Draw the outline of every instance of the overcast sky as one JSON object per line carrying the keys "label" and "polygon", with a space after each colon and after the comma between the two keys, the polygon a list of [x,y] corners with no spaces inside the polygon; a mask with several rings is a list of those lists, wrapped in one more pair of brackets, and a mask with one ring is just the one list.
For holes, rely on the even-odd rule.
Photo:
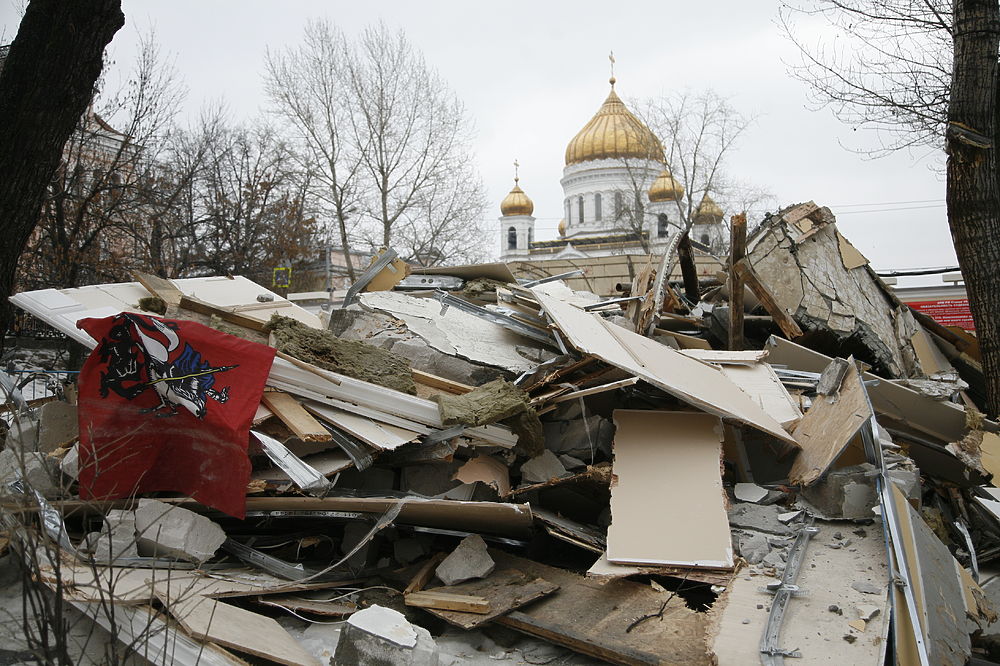
{"label": "overcast sky", "polygon": [[[808,103],[806,86],[788,76],[786,64],[797,56],[776,25],[778,2],[771,0],[716,0],[712,2],[550,1],[486,3],[482,2],[389,1],[367,2],[224,0],[122,0],[127,24],[112,41],[112,58],[125,65],[134,58],[139,35],[152,29],[189,89],[184,112],[193,118],[204,104],[222,99],[237,118],[251,118],[265,107],[260,76],[265,50],[295,44],[308,18],[327,17],[352,35],[379,18],[403,29],[464,103],[476,128],[475,155],[490,198],[489,229],[498,229],[499,202],[512,186],[512,161],[521,163],[521,186],[535,202],[539,239],[552,238],[562,213],[561,179],[565,146],[596,111],[608,92],[608,52],[614,50],[618,93],[625,99],[651,96],[677,89],[711,89],[731,98],[736,108],[759,117],[731,157],[729,171],[736,178],[770,190],[781,204],[811,200],[832,207],[842,231],[879,269],[953,265],[956,261],[945,216],[942,158],[925,150],[872,160],[848,150],[878,146],[877,137],[842,125],[829,110],[813,110]],[[22,0],[0,0],[0,30],[6,43],[15,34]]]}

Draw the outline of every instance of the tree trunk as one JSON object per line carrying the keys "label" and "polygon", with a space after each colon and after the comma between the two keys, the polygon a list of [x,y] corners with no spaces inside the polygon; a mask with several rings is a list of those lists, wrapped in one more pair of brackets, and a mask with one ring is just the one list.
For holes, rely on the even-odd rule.
{"label": "tree trunk", "polygon": [[996,0],[956,0],[954,4],[954,64],[948,113],[947,148],[947,204],[949,225],[965,283],[982,353],[988,393],[987,410],[991,418],[1000,414],[1000,262],[1000,183],[998,179],[996,150],[998,145],[997,127],[997,53],[1000,46],[1000,7]]}
{"label": "tree trunk", "polygon": [[0,75],[0,163],[3,167],[3,176],[0,180],[0,217],[4,225],[4,240],[0,245],[0,347],[12,321],[13,311],[8,299],[12,292],[18,258],[37,223],[46,188],[60,162],[64,145],[85,112],[94,92],[94,85],[102,70],[104,49],[124,23],[120,0],[32,0],[27,8]]}

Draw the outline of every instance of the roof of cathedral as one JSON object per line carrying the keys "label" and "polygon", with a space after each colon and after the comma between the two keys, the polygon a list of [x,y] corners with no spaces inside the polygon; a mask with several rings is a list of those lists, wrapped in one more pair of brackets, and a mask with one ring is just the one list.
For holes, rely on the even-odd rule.
{"label": "roof of cathedral", "polygon": [[694,222],[700,224],[710,224],[722,221],[724,214],[723,210],[714,201],[707,192],[705,193],[694,215]]}
{"label": "roof of cathedral", "polygon": [[513,188],[503,200],[500,205],[501,212],[504,217],[511,216],[527,215],[529,216],[533,213],[534,205],[532,201],[518,185],[519,177],[514,177],[515,184]]}
{"label": "roof of cathedral", "polygon": [[664,151],[661,143],[645,124],[629,111],[614,90],[615,78],[611,77],[610,81],[612,89],[603,104],[594,116],[568,144],[565,154],[566,166],[592,160],[634,158],[664,162]]}
{"label": "roof of cathedral", "polygon": [[654,181],[648,191],[648,198],[650,202],[674,201],[680,199],[684,193],[684,187],[674,179],[669,171],[664,169]]}

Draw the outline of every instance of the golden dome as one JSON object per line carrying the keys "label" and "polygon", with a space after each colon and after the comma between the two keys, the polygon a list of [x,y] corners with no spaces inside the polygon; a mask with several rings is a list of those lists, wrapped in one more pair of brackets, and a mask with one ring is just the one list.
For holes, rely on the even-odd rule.
{"label": "golden dome", "polygon": [[703,197],[695,213],[694,218],[695,223],[702,224],[714,224],[722,221],[724,214],[723,210],[718,206],[710,196],[706,193]]}
{"label": "golden dome", "polygon": [[515,185],[508,195],[504,198],[500,205],[501,212],[503,217],[525,215],[530,216],[533,212],[533,202],[523,191],[518,184],[519,178],[515,177]]}
{"label": "golden dome", "polygon": [[676,201],[682,197],[684,193],[684,187],[674,179],[668,170],[663,170],[654,181],[648,192],[648,198],[650,202]]}
{"label": "golden dome", "polygon": [[567,224],[565,219],[561,219],[558,225],[558,232],[560,236],[565,236],[567,229]]}
{"label": "golden dome", "polygon": [[636,158],[665,162],[663,146],[649,128],[630,112],[614,91],[615,78],[610,79],[612,88],[608,96],[596,114],[570,142],[566,148],[565,159],[566,166],[592,160],[615,158]]}

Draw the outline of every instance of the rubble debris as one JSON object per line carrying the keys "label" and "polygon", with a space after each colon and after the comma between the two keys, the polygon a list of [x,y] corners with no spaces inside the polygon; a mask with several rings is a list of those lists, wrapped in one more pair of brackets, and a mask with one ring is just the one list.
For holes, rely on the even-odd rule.
{"label": "rubble debris", "polygon": [[112,563],[117,559],[139,557],[136,536],[136,520],[135,513],[131,511],[113,509],[106,513],[104,519],[104,525],[100,531],[86,535],[84,541],[89,547],[95,560],[102,563]]}
{"label": "rubble debris", "polygon": [[267,325],[277,350],[320,368],[413,395],[417,393],[409,362],[403,357],[391,352],[387,352],[359,342],[339,339],[327,331],[313,329],[291,318],[275,314]]}
{"label": "rubble debris", "polygon": [[769,493],[767,489],[752,483],[737,483],[734,487],[734,495],[738,501],[757,503],[767,498]]}
{"label": "rubble debris", "polygon": [[174,557],[200,564],[213,556],[226,539],[226,534],[220,526],[209,519],[182,507],[144,498],[139,500],[134,516],[137,544],[141,552],[148,556],[161,557]]}
{"label": "rubble debris", "polygon": [[344,664],[384,664],[388,666],[436,666],[439,662],[437,648],[428,630],[410,623],[399,611],[377,605],[373,605],[350,616],[341,632],[333,663]]}
{"label": "rubble debris", "polygon": [[439,395],[434,397],[440,408],[442,423],[446,426],[461,425],[478,426],[501,422],[509,426],[518,436],[518,447],[527,455],[540,453],[544,444],[544,435],[542,426],[534,409],[529,405],[529,397],[519,388],[504,380],[498,379],[483,385],[468,393],[461,395]]}
{"label": "rubble debris", "polygon": [[546,449],[541,454],[530,459],[521,465],[520,469],[522,482],[526,484],[546,483],[554,479],[564,478],[570,475],[560,460],[550,450]]}
{"label": "rubble debris", "polygon": [[167,315],[167,303],[161,298],[157,296],[151,296],[138,299],[137,307],[142,310],[163,316]]}
{"label": "rubble debris", "polygon": [[[485,578],[472,580],[446,588],[449,593],[467,595],[484,600],[489,608],[483,613],[460,612],[456,609],[430,608],[432,614],[455,626],[466,630],[481,626],[513,610],[556,592],[560,586],[542,579],[514,569],[505,568],[495,570]],[[413,598],[408,594],[407,599]]]}
{"label": "rubble debris", "polygon": [[475,578],[485,578],[495,569],[495,563],[488,553],[486,544],[480,535],[476,534],[464,538],[455,549],[435,568],[435,575],[446,585],[451,586]]}
{"label": "rubble debris", "polygon": [[821,482],[801,489],[800,499],[805,502],[812,513],[828,519],[853,519],[870,518],[874,515],[872,509],[878,502],[874,479],[876,469],[869,462],[854,466],[846,467],[829,472]]}

